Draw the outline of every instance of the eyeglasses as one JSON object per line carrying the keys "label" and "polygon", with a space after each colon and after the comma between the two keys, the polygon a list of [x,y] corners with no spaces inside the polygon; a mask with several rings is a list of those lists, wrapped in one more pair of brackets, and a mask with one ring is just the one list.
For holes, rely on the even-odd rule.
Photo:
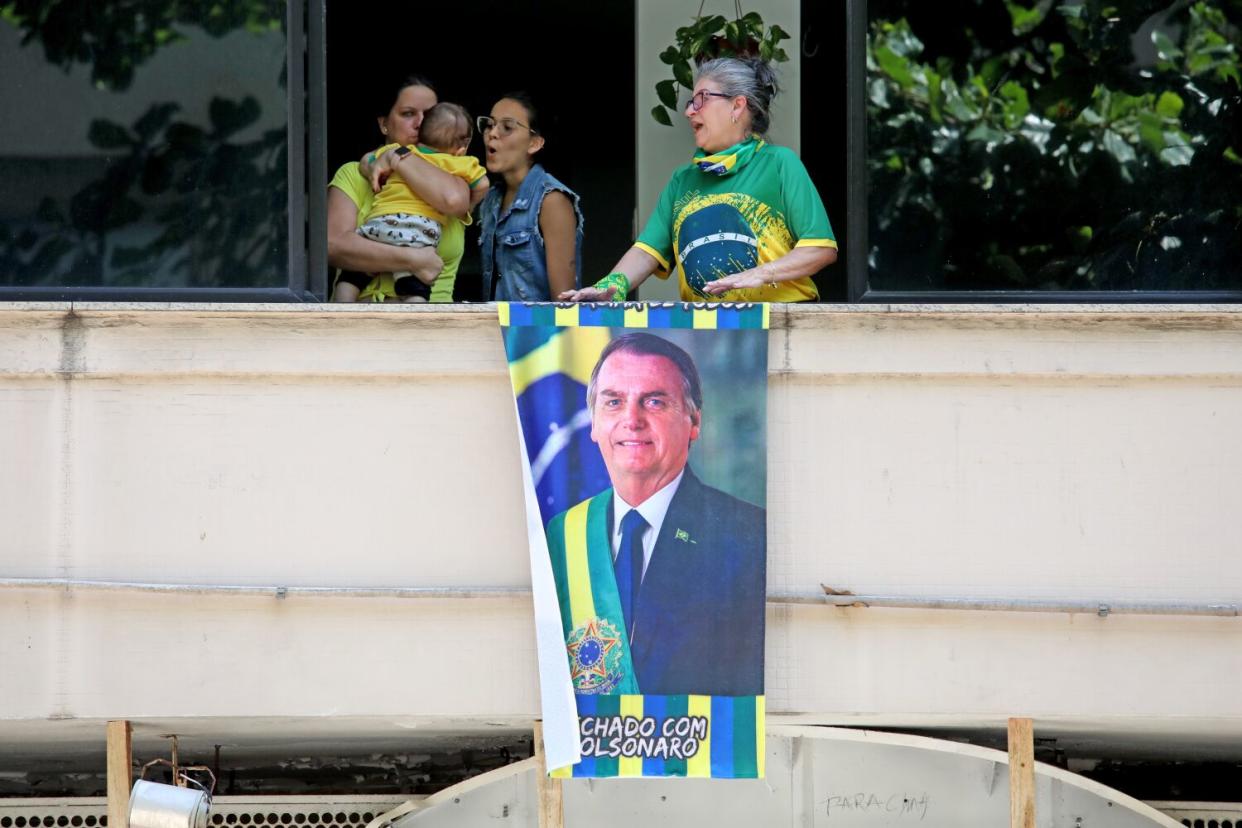
{"label": "eyeglasses", "polygon": [[489,116],[477,116],[476,125],[478,132],[482,134],[493,128],[497,129],[501,137],[509,136],[517,127],[526,129],[533,135],[539,135],[538,131],[512,118],[507,117],[497,120]]}
{"label": "eyeglasses", "polygon": [[693,94],[689,101],[689,105],[692,111],[697,112],[704,106],[709,97],[731,98],[735,96],[722,93],[705,90],[701,90]]}

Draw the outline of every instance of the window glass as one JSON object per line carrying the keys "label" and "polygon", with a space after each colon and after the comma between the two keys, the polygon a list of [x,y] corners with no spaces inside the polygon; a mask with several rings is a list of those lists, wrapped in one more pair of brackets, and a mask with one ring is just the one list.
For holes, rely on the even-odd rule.
{"label": "window glass", "polygon": [[0,2],[0,227],[0,286],[258,287],[287,285],[287,133],[285,4],[264,0],[218,3],[142,0],[120,4],[86,0]]}
{"label": "window glass", "polygon": [[869,0],[868,11],[867,97],[869,233],[869,288],[885,290],[1192,290],[1242,288],[1242,159],[1239,47],[1242,4],[1234,0],[1194,2],[1019,0]]}

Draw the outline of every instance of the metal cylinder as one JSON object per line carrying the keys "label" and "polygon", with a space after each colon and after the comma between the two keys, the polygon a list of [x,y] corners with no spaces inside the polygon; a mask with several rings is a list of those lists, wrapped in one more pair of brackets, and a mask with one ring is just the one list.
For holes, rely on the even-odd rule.
{"label": "metal cylinder", "polygon": [[130,798],[129,825],[133,828],[207,828],[210,799],[205,791],[141,780],[134,783]]}

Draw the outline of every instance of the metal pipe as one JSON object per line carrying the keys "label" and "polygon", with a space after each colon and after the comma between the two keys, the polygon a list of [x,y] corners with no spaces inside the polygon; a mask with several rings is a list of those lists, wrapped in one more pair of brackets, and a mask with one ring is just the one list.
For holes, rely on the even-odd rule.
{"label": "metal pipe", "polygon": [[0,588],[23,589],[51,589],[204,595],[216,594],[267,596],[283,599],[291,596],[308,597],[345,597],[434,598],[453,599],[510,597],[515,598],[530,596],[530,588],[485,587],[479,588],[447,587],[314,587],[292,586],[157,583],[67,579],[46,579],[2,578]]}
{"label": "metal pipe", "polygon": [[[826,594],[822,592],[769,592],[767,598],[769,604],[788,605],[819,605],[846,608],[890,608],[1061,613],[1090,613],[1104,617],[1114,614],[1171,615],[1238,617],[1239,605],[1231,603],[1146,602],[933,597],[878,595]],[[532,593],[528,587],[330,587],[182,584],[65,579],[0,578],[0,589],[31,589],[86,590],[200,595],[217,594],[268,596],[280,599],[291,597],[325,597],[459,599],[499,598],[526,598]]]}
{"label": "metal pipe", "polygon": [[1239,615],[1238,605],[1229,603],[1143,602],[1112,601],[973,598],[941,598],[889,595],[824,594],[821,599],[830,605],[840,607],[875,607],[920,609],[1063,613],[1089,613],[1105,617],[1114,614],[1221,616],[1234,617]]}

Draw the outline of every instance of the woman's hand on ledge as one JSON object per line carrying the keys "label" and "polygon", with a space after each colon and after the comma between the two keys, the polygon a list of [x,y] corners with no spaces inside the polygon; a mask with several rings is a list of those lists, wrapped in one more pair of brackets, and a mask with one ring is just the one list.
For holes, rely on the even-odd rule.
{"label": "woman's hand on ledge", "polygon": [[765,277],[762,267],[749,269],[736,274],[721,277],[707,283],[703,289],[705,293],[712,295],[719,295],[732,290],[762,287],[766,285],[774,285],[774,281],[769,277]]}
{"label": "woman's hand on ledge", "polygon": [[581,289],[565,291],[557,296],[558,301],[569,302],[612,302],[617,290],[614,286],[604,290],[593,287],[587,287]]}

